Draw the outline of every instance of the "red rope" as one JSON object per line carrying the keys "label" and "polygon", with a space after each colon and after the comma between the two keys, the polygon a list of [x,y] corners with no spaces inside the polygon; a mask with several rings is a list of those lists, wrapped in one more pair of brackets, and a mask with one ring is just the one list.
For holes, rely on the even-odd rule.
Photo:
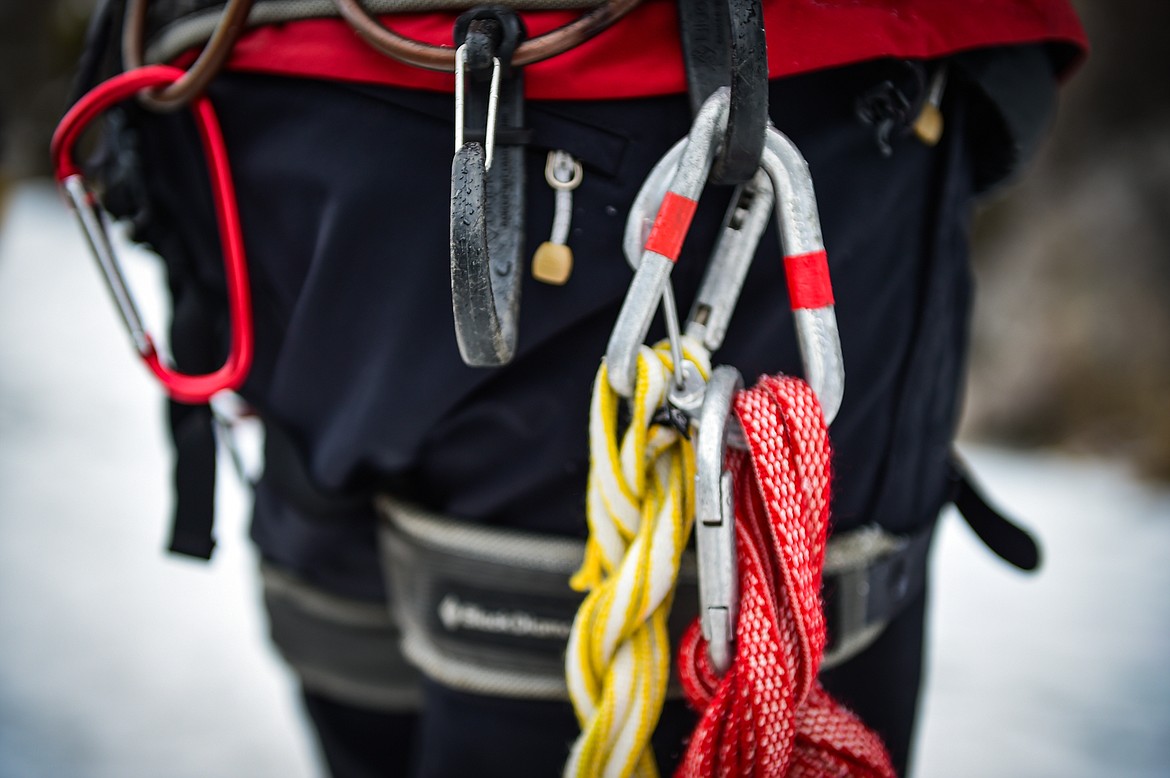
{"label": "red rope", "polygon": [[784,377],[763,377],[755,388],[739,393],[734,406],[749,442],[750,456],[732,451],[728,458],[735,483],[735,521],[741,596],[733,664],[721,678],[712,669],[697,621],[687,630],[679,650],[679,669],[686,696],[702,715],[676,775],[688,778],[703,776],[860,776],[883,778],[896,776],[880,738],[829,696],[816,680],[825,642],[825,624],[819,596],[829,513],[829,443],[823,417],[812,390],[801,380]]}

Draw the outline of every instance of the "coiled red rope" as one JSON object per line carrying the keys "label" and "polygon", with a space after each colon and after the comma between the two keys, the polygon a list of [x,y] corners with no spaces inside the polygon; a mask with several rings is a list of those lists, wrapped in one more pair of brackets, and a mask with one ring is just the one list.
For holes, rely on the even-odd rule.
{"label": "coiled red rope", "polygon": [[829,696],[816,679],[825,643],[825,627],[820,592],[829,513],[829,440],[815,393],[801,380],[785,377],[763,377],[755,388],[737,394],[735,408],[751,451],[728,453],[735,486],[735,523],[741,597],[733,664],[721,678],[714,673],[696,620],[684,635],[679,651],[679,668],[684,691],[701,716],[677,775],[689,778],[701,776],[858,776],[884,778],[896,776],[880,738]]}

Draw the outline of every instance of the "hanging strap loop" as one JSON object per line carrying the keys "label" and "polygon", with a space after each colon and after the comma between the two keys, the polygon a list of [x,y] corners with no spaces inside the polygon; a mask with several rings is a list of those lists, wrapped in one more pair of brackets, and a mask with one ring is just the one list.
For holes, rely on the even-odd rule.
{"label": "hanging strap loop", "polygon": [[721,139],[720,151],[712,167],[711,183],[733,185],[746,183],[754,176],[760,163],[768,117],[768,70],[765,35],[761,0],[679,0],[680,31],[692,108],[696,111],[720,87],[730,87],[730,101],[727,126]]}
{"label": "hanging strap loop", "polygon": [[[338,12],[371,47],[403,63],[430,70],[453,72],[458,65],[454,48],[430,45],[403,36],[386,27],[368,13],[362,6],[360,0],[333,0]],[[511,61],[517,67],[528,65],[555,56],[583,43],[608,28],[640,4],[641,0],[608,0],[567,25],[526,41],[519,45]]]}
{"label": "hanging strap loop", "polygon": [[[228,0],[213,33],[196,60],[179,79],[158,89],[145,90],[138,95],[139,102],[151,109],[162,112],[174,111],[186,106],[206,89],[208,85],[224,66],[236,41],[244,31],[254,0]],[[129,70],[137,69],[145,65],[144,47],[147,9],[147,0],[130,0],[126,13],[126,20],[123,30],[122,48],[123,64]]]}
{"label": "hanging strap loop", "polygon": [[185,72],[169,66],[147,66],[118,75],[88,92],[67,112],[54,133],[50,149],[56,177],[68,196],[136,349],[174,401],[204,405],[216,392],[240,388],[252,364],[253,334],[248,276],[235,193],[222,134],[211,103],[206,97],[197,97],[191,105],[207,159],[221,241],[231,323],[231,346],[223,367],[204,375],[185,375],[164,363],[145,327],[109,239],[98,201],[89,189],[73,155],[75,145],[91,123],[110,107],[149,89],[176,83]]}

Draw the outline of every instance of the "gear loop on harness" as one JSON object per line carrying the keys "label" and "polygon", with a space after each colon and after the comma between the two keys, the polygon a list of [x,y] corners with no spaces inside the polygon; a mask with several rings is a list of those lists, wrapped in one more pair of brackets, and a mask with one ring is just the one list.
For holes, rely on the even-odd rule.
{"label": "gear loop on harness", "polygon": [[[458,348],[466,365],[489,367],[507,364],[514,354],[517,340],[524,232],[524,147],[512,144],[497,149],[496,138],[500,121],[509,132],[523,127],[523,73],[506,60],[525,33],[518,17],[506,8],[475,9],[461,17],[456,25],[457,54],[455,106],[455,151],[452,163],[450,247],[452,305]],[[487,91],[466,83],[464,71],[470,69],[474,80],[488,80]]]}
{"label": "gear loop on harness", "polygon": [[188,404],[206,404],[217,391],[238,389],[247,377],[253,354],[253,330],[248,276],[236,198],[223,137],[212,105],[206,97],[195,97],[191,107],[206,155],[222,249],[231,325],[231,343],[228,357],[219,369],[203,375],[186,375],[165,364],[145,326],[111,244],[99,206],[73,156],[74,146],[91,123],[110,107],[153,88],[176,83],[186,71],[156,64],[119,74],[89,91],[67,112],[55,130],[50,147],[56,178],[70,199],[90,247],[138,353],[165,388],[171,399]]}
{"label": "gear loop on harness", "polygon": [[[161,112],[175,111],[185,106],[202,93],[226,62],[236,41],[244,31],[254,0],[228,0],[213,33],[196,60],[177,81],[155,89],[145,90],[138,95],[139,102],[153,110]],[[131,0],[127,7],[122,40],[122,58],[127,71],[143,67],[145,63],[144,44],[148,0]]]}
{"label": "gear loop on harness", "polygon": [[740,185],[750,180],[758,168],[768,121],[768,66],[762,4],[761,0],[679,0],[679,25],[692,109],[697,113],[702,104],[720,87],[730,87],[730,99],[727,124],[721,138],[720,151],[713,164],[710,177],[714,184]]}
{"label": "gear loop on harness", "polygon": [[[359,0],[332,0],[342,17],[371,47],[401,62],[425,69],[452,72],[457,65],[453,48],[426,44],[403,36],[386,27],[363,8]],[[593,37],[612,25],[640,4],[641,0],[608,0],[569,24],[518,44],[512,64],[518,67],[535,63],[562,53]]]}

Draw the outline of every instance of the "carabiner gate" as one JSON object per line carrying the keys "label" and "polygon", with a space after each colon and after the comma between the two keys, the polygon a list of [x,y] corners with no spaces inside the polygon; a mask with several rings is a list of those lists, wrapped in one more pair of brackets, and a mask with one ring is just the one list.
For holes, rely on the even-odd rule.
{"label": "carabiner gate", "polygon": [[712,372],[700,412],[696,448],[695,534],[699,573],[700,629],[707,642],[710,661],[717,673],[722,674],[730,666],[738,611],[738,588],[732,476],[724,467],[725,453],[739,424],[731,424],[734,396],[743,386],[742,376],[734,367],[720,366]]}
{"label": "carabiner gate", "polygon": [[73,157],[73,150],[81,135],[98,116],[115,104],[151,88],[170,85],[182,78],[185,70],[159,65],[134,69],[115,76],[87,93],[66,113],[55,131],[50,147],[57,179],[68,197],[135,348],[171,398],[183,403],[204,404],[218,391],[239,389],[252,366],[253,336],[248,277],[235,195],[222,134],[211,103],[205,96],[196,97],[191,107],[204,146],[221,240],[231,324],[231,345],[228,357],[217,371],[201,375],[184,374],[163,363],[145,326],[111,244],[99,206]]}

